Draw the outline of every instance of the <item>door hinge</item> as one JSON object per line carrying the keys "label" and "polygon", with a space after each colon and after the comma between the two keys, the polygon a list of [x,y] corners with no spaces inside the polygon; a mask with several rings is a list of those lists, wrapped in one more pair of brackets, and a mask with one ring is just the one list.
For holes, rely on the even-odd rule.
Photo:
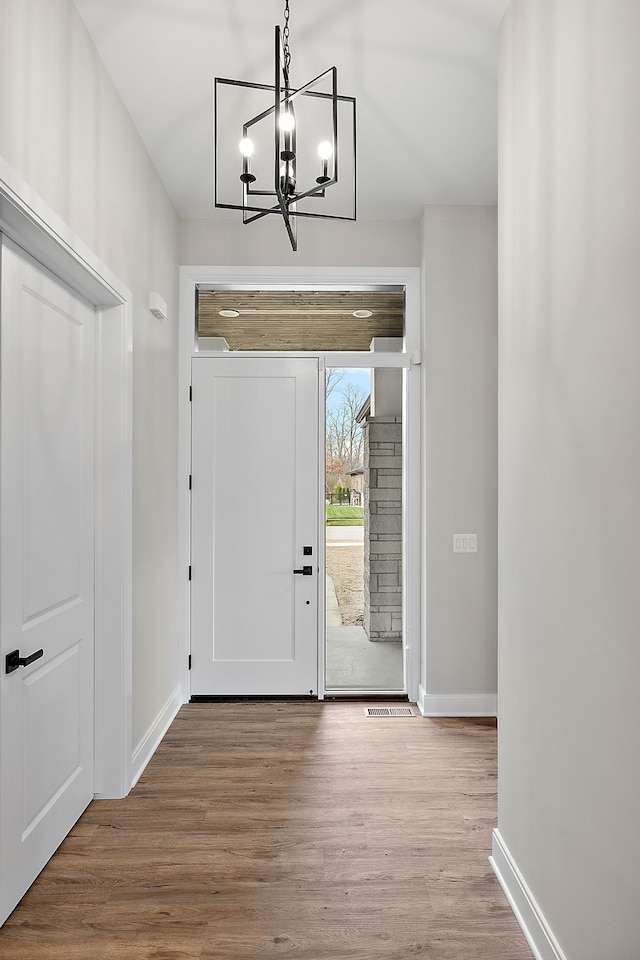
{"label": "door hinge", "polygon": [[192,658],[190,653],[188,656],[188,670],[191,670]]}
{"label": "door hinge", "polygon": [[188,489],[191,490],[192,488],[192,476],[190,473],[189,478]]}
{"label": "door hinge", "polygon": [[192,387],[190,384],[189,389],[189,400],[191,403],[192,399]]}
{"label": "door hinge", "polygon": [[188,570],[188,580],[191,581],[191,565],[189,565]]}

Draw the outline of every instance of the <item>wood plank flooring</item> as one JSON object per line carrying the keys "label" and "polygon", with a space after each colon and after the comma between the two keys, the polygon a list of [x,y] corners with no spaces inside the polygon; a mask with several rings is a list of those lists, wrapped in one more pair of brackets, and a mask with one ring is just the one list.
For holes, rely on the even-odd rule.
{"label": "wood plank flooring", "polygon": [[496,731],[494,722],[468,719],[366,718],[362,703],[269,702],[188,705],[182,709],[139,783],[125,801],[94,801],[0,932],[0,956],[5,960],[243,960],[280,957],[297,960],[531,960],[532,955],[487,861],[496,814]]}

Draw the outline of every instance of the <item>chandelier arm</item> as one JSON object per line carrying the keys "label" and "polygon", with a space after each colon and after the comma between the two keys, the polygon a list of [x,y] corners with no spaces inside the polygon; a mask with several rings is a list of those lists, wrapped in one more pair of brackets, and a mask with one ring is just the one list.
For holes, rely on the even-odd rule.
{"label": "chandelier arm", "polygon": [[293,220],[289,214],[289,211],[287,207],[283,212],[283,218],[293,252],[297,252],[297,226],[295,218],[295,211],[294,213]]}
{"label": "chandelier arm", "polygon": [[280,214],[280,210],[279,205],[278,207],[262,210],[249,217],[243,217],[243,223],[248,224],[260,219],[270,214],[275,213]]}

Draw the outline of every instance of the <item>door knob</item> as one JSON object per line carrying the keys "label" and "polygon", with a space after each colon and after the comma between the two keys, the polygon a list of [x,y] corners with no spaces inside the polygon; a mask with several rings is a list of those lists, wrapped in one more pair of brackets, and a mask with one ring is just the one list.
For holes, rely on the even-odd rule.
{"label": "door knob", "polygon": [[293,572],[295,574],[299,574],[305,576],[311,576],[313,572],[313,569],[311,565],[306,565],[299,569],[294,569]]}
{"label": "door knob", "polygon": [[39,659],[45,654],[42,648],[25,658],[21,658],[19,650],[17,649],[6,655],[6,673],[8,674],[13,672],[21,666],[26,666]]}

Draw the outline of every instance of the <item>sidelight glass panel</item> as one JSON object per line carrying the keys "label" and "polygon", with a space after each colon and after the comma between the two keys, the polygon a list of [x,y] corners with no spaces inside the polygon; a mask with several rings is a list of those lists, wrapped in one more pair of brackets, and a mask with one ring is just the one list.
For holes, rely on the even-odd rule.
{"label": "sidelight glass panel", "polygon": [[325,491],[326,585],[325,685],[327,692],[403,692],[402,541],[402,369],[364,369],[331,368],[326,373]]}

